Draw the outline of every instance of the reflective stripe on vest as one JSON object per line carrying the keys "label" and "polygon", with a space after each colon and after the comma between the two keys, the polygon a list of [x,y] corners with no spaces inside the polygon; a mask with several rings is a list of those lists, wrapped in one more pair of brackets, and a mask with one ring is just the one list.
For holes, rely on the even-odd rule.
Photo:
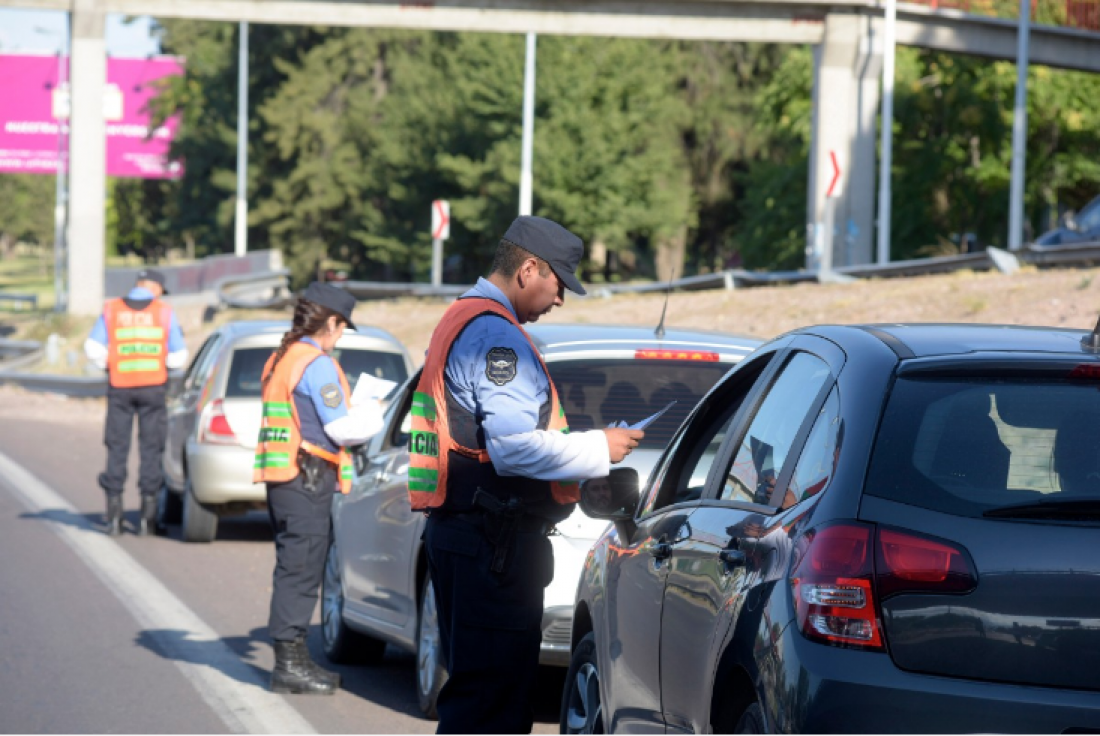
{"label": "reflective stripe on vest", "polygon": [[[262,395],[262,418],[254,464],[253,482],[287,482],[294,479],[300,472],[297,460],[299,449],[338,465],[339,491],[345,494],[350,491],[354,477],[353,463],[350,454],[343,448],[334,454],[302,439],[300,433],[300,423],[292,394],[308,366],[325,353],[307,342],[298,342],[291,345],[272,371],[273,355],[269,358],[262,374],[266,378],[271,375],[264,385]],[[339,362],[333,361],[336,367],[341,387],[346,398],[351,396],[351,391]]]}
{"label": "reflective stripe on vest", "polygon": [[[485,464],[491,462],[487,449],[463,447],[451,436],[446,397],[445,370],[447,360],[456,339],[473,319],[485,314],[498,315],[517,327],[530,343],[530,339],[509,310],[495,300],[480,297],[460,299],[448,308],[432,335],[426,361],[413,397],[411,412],[411,430],[409,442],[409,495],[412,508],[418,510],[441,507],[446,499],[449,454],[455,452]],[[532,349],[537,357],[549,383],[551,406],[548,430],[568,433],[566,417],[555,386],[537,348],[531,343]],[[554,501],[560,504],[575,503],[579,498],[578,482],[548,482]]]}
{"label": "reflective stripe on vest", "polygon": [[103,317],[108,336],[108,373],[111,386],[118,388],[129,388],[162,385],[166,383],[168,378],[166,364],[168,335],[171,324],[171,311],[168,306],[155,299],[142,310],[131,309],[122,298],[110,300],[105,307]]}

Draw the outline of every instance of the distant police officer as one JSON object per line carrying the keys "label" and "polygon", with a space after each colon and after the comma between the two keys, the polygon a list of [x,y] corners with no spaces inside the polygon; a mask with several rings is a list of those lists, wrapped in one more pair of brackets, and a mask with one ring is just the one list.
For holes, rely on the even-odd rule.
{"label": "distant police officer", "polygon": [[253,481],[266,483],[269,514],[275,535],[276,557],[268,628],[276,655],[270,688],[279,693],[332,694],[339,686],[341,677],[314,664],[306,647],[306,634],[316,603],[331,535],[330,507],[336,488],[347,494],[354,476],[351,459],[346,447],[364,443],[382,427],[381,406],[376,402],[349,408],[351,392],[341,366],[329,355],[350,322],[355,300],[348,292],[327,284],[314,282],[299,296],[290,329],[263,370],[262,417]]}
{"label": "distant police officer", "polygon": [[535,320],[564,302],[564,289],[585,294],[574,273],[583,254],[582,240],[561,226],[544,218],[524,216],[514,221],[498,247],[491,274],[449,307],[433,334],[411,410],[409,486],[412,508],[428,512],[425,541],[439,614],[441,643],[450,677],[438,697],[439,733],[528,733],[532,724],[531,697],[539,659],[544,589],[553,578],[552,548],[546,535],[554,523],[568,516],[579,496],[576,480],[607,476],[610,464],[620,462],[643,438],[641,430],[613,429],[570,434],[560,400],[540,355],[521,325]]}
{"label": "distant police officer", "polygon": [[166,439],[167,418],[166,405],[168,370],[183,368],[187,362],[188,352],[181,330],[172,309],[158,299],[166,293],[164,275],[158,271],[147,268],[139,273],[135,287],[125,297],[109,300],[83,347],[89,361],[108,372],[109,380],[104,441],[107,448],[106,471],[98,475],[98,483],[107,495],[106,531],[111,537],[120,534],[122,526],[122,500],[135,413],[138,419],[140,464],[138,484],[141,496],[141,513],[137,534],[146,535],[154,528],[156,512],[156,496],[163,483],[162,456]]}

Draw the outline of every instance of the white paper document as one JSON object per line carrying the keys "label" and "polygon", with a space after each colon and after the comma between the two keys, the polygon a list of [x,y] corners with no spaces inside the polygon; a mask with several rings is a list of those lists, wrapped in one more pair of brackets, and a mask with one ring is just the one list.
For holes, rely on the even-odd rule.
{"label": "white paper document", "polygon": [[638,430],[644,430],[655,421],[670,409],[677,401],[674,400],[659,411],[649,417],[631,425],[622,420],[609,425],[610,428],[624,428]]}
{"label": "white paper document", "polygon": [[382,399],[387,395],[397,386],[396,382],[372,376],[365,373],[360,373],[350,401],[352,406],[362,405],[369,401]]}

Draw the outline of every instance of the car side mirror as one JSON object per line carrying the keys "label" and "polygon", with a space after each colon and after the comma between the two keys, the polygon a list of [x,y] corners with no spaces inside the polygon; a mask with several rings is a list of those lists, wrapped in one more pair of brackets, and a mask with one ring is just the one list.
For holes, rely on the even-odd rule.
{"label": "car side mirror", "polygon": [[613,521],[623,537],[628,538],[633,535],[634,525],[633,520],[640,496],[638,471],[634,467],[613,468],[607,477],[591,479],[582,483],[580,489],[580,508],[589,517]]}

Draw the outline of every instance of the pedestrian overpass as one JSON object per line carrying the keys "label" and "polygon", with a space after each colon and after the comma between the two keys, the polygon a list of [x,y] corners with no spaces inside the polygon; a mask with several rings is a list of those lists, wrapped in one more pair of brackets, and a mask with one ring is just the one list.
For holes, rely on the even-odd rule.
{"label": "pedestrian overpass", "polygon": [[[833,263],[838,266],[872,262],[875,205],[876,129],[883,46],[883,3],[879,0],[439,0],[435,2],[397,2],[382,0],[0,0],[0,6],[71,12],[72,26],[69,226],[69,308],[72,313],[95,314],[101,309],[104,281],[85,276],[103,272],[105,243],[105,133],[101,102],[106,73],[105,15],[109,13],[256,23],[381,27],[447,31],[523,33],[808,44],[816,49],[807,228],[820,228],[826,219],[826,195],[839,168],[833,221],[845,236],[836,242]],[[940,8],[902,3],[898,5],[896,35],[898,44],[999,59],[1015,60],[1017,22]],[[1100,72],[1100,31],[1032,25],[1029,62],[1061,68]]]}

